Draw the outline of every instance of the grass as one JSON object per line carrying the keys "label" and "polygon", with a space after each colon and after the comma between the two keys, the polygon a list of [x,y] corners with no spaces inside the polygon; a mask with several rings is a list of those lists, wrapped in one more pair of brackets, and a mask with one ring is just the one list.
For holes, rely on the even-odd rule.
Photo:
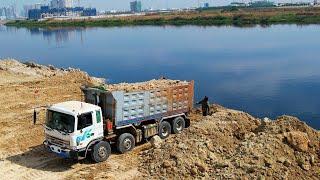
{"label": "grass", "polygon": [[7,26],[26,27],[103,27],[128,26],[139,26],[146,25],[159,26],[168,25],[179,26],[188,25],[211,26],[220,26],[224,25],[243,26],[261,25],[284,24],[320,24],[320,8],[266,8],[252,9],[248,8],[242,9],[232,8],[233,9],[225,9],[201,10],[194,12],[173,13],[167,14],[161,14],[141,16],[119,17],[104,19],[69,20],[61,21],[51,20],[41,21],[41,22],[30,20],[11,21],[6,24]]}

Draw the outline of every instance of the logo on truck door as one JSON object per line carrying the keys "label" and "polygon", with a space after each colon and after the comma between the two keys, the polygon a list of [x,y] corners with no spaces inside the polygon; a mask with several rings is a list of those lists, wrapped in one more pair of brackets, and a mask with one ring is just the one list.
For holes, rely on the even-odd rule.
{"label": "logo on truck door", "polygon": [[91,129],[87,130],[86,130],[83,135],[77,137],[76,140],[77,144],[78,144],[82,141],[86,140],[86,139],[91,137],[92,135],[91,131],[93,130]]}

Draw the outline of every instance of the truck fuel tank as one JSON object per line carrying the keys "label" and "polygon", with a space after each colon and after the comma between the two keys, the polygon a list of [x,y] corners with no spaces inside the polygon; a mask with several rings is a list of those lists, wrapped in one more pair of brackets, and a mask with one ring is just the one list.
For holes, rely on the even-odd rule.
{"label": "truck fuel tank", "polygon": [[143,127],[144,135],[145,138],[151,137],[157,134],[158,134],[158,125],[156,124],[151,124],[149,125],[145,125],[141,127]]}

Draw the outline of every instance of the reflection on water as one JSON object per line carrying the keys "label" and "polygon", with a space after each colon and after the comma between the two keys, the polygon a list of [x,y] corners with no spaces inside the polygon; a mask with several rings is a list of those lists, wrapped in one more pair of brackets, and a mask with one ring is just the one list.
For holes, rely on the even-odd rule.
{"label": "reflection on water", "polygon": [[95,76],[104,77],[113,83],[141,81],[164,76],[175,79],[194,79],[196,83],[196,99],[200,99],[205,95],[209,96],[211,102],[215,102],[231,108],[241,109],[260,117],[268,116],[272,118],[284,114],[298,116],[314,127],[320,129],[320,114],[319,110],[320,104],[318,92],[320,92],[320,62],[318,58],[318,48],[320,44],[319,26],[303,26],[280,25],[263,28],[259,27],[247,28],[223,27],[196,27],[192,26],[176,27],[138,27],[106,28],[28,29],[22,29],[0,27],[0,57],[13,57],[18,59],[27,60],[33,59],[40,63],[65,67],[70,66],[80,68]]}
{"label": "reflection on water", "polygon": [[0,25],[0,32],[7,33],[14,33],[24,31],[28,32],[31,36],[42,36],[44,40],[46,40],[49,44],[53,44],[52,43],[57,45],[68,42],[69,41],[73,38],[80,38],[82,44],[84,40],[82,34],[88,29],[79,27],[55,28],[39,28],[21,29],[13,27],[9,27],[3,26]]}
{"label": "reflection on water", "polygon": [[31,35],[42,35],[44,39],[48,41],[50,43],[53,41],[55,41],[55,43],[60,44],[68,41],[73,37],[80,37],[81,41],[82,44],[83,42],[83,38],[82,33],[87,30],[84,28],[53,28],[49,29],[41,28],[31,28],[33,29],[29,29]]}

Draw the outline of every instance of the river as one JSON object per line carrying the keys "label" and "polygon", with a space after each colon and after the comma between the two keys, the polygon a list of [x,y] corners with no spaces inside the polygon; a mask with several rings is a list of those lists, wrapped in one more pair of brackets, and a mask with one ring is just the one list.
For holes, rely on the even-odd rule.
{"label": "river", "polygon": [[50,64],[60,67],[72,67],[79,68],[94,76],[106,78],[109,83],[144,81],[162,76],[175,79],[195,80],[195,99],[198,100],[207,95],[212,103],[218,103],[224,106],[245,111],[261,118],[265,117],[274,118],[283,114],[297,116],[316,129],[320,129],[320,63],[319,54],[320,46],[319,25],[300,26],[294,25],[276,25],[268,27],[257,26],[248,28],[228,27],[206,27],[190,26],[174,27],[170,26],[160,27],[145,26],[141,27],[95,28],[34,29],[19,28],[0,26],[0,58],[12,58],[44,64]]}

